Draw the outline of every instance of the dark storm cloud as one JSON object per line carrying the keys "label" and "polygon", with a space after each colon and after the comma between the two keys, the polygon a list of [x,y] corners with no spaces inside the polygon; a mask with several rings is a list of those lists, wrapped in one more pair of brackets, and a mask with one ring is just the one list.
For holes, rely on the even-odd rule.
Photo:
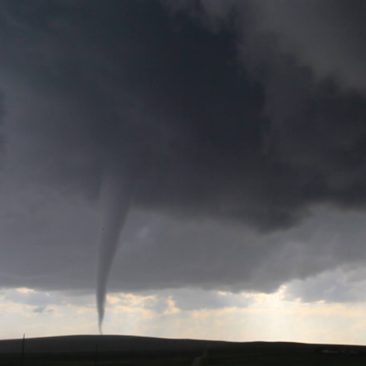
{"label": "dark storm cloud", "polygon": [[[103,177],[111,171],[134,183],[132,205],[142,215],[130,218],[125,234],[126,246],[114,270],[117,275],[111,287],[142,288],[177,287],[194,284],[208,288],[255,289],[271,290],[293,277],[305,277],[326,267],[333,268],[343,261],[355,261],[357,256],[342,254],[340,240],[323,242],[327,232],[308,237],[309,222],[322,228],[323,216],[318,214],[315,224],[311,215],[313,206],[326,205],[364,210],[366,199],[365,151],[366,147],[366,106],[364,93],[350,70],[354,61],[348,40],[352,40],[352,50],[361,44],[363,6],[356,2],[334,2],[324,17],[314,2],[298,1],[319,30],[339,29],[340,14],[347,13],[349,37],[328,44],[326,36],[316,39],[299,24],[275,22],[296,11],[288,1],[275,8],[275,21],[267,17],[273,3],[206,1],[199,2],[117,1],[35,1],[5,1],[1,3],[0,28],[1,76],[6,106],[5,132],[7,165],[4,174],[4,201],[22,212],[13,214],[22,230],[15,230],[10,214],[5,214],[8,224],[5,230],[7,257],[11,259],[0,272],[5,285],[23,284],[59,288],[70,286],[77,288],[90,287],[90,279],[94,274],[91,248],[96,248],[91,229],[97,226],[96,214],[89,206],[98,199]],[[25,191],[26,200],[36,201],[33,218],[28,218],[20,200],[9,198],[9,192]],[[329,49],[348,58],[338,63],[326,54],[322,65],[309,45],[312,41],[315,49]],[[17,259],[17,250],[27,244],[37,251],[29,258]],[[353,243],[354,252],[365,254],[357,242]],[[9,265],[17,262],[18,278]],[[54,266],[52,259],[61,256],[64,260]],[[68,262],[78,275],[63,268]],[[336,248],[329,258],[327,251]],[[211,264],[205,269],[208,255]],[[331,210],[319,211],[326,216]],[[149,234],[145,238],[143,226]]]}
{"label": "dark storm cloud", "polygon": [[311,65],[318,76],[330,76],[338,80],[347,87],[365,90],[366,77],[363,66],[366,58],[366,53],[363,45],[366,35],[366,27],[362,19],[366,11],[365,3],[361,0],[345,1],[341,0],[309,1],[299,0],[295,1],[287,0],[275,2],[269,0],[259,1],[252,0],[252,4],[256,6],[259,13],[258,24],[261,28],[275,32],[283,46],[296,53],[301,57],[303,63],[307,63]]}
{"label": "dark storm cloud", "polygon": [[[3,95],[0,91],[0,153],[3,154],[5,148],[4,146],[3,127],[4,111],[4,106]],[[0,156],[0,166],[2,160]]]}
{"label": "dark storm cloud", "polygon": [[[17,21],[28,21],[24,27],[33,27],[25,35],[27,44],[34,43],[34,47],[26,46],[22,58],[17,58],[18,46],[11,58],[15,64],[27,61],[22,70],[40,92],[42,98],[45,92],[63,100],[49,111],[48,125],[42,115],[33,128],[37,135],[31,145],[40,144],[47,153],[46,162],[51,180],[78,185],[82,191],[97,189],[107,162],[112,159],[118,161],[124,175],[133,175],[136,182],[135,204],[184,214],[213,215],[248,220],[258,226],[273,227],[291,222],[298,205],[295,199],[279,200],[292,177],[286,177],[280,173],[285,167],[280,164],[268,163],[262,152],[261,130],[262,126],[263,89],[255,81],[251,81],[237,62],[236,40],[232,32],[226,31],[215,34],[186,17],[175,23],[157,3],[123,2],[107,8],[96,2],[80,8],[81,15],[73,8],[64,16],[69,24],[64,24],[57,16],[61,10],[52,12],[53,7],[40,1],[38,12],[22,3],[17,4],[15,15]],[[32,80],[40,61],[43,67],[40,73],[43,80]]]}
{"label": "dark storm cloud", "polygon": [[[267,229],[291,224],[309,203],[323,201],[348,204],[362,204],[365,197],[363,163],[366,130],[363,125],[366,109],[363,96],[353,92],[342,92],[333,80],[317,81],[310,68],[300,66],[295,56],[289,56],[277,49],[272,39],[264,39],[259,47],[253,44],[261,36],[256,34],[240,40],[254,56],[255,65],[239,64],[238,39],[230,25],[216,34],[188,17],[170,18],[156,2],[113,2],[107,7],[98,2],[72,4],[37,1],[33,7],[24,2],[10,3],[5,12],[10,51],[5,47],[8,58],[40,92],[54,95],[56,105],[32,125],[38,140],[31,143],[43,146],[52,180],[77,185],[84,193],[98,188],[103,170],[111,159],[119,162],[113,166],[136,179],[135,204],[179,213],[207,215],[242,220]],[[260,67],[261,74],[255,75],[253,67]],[[25,48],[14,47],[16,40]]]}

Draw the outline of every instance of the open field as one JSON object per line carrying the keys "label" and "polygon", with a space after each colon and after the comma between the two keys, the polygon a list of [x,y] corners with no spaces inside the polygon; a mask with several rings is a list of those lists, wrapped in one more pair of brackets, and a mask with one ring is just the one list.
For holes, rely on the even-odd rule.
{"label": "open field", "polygon": [[242,343],[208,341],[178,340],[123,336],[70,336],[66,337],[38,338],[25,340],[25,351],[22,355],[22,340],[8,340],[0,341],[0,365],[43,366],[77,366],[107,365],[164,366],[177,366],[192,365],[194,359],[205,354],[205,365],[241,366],[272,365],[333,365],[366,365],[366,347],[358,346],[319,345],[292,343],[272,343],[264,342]]}

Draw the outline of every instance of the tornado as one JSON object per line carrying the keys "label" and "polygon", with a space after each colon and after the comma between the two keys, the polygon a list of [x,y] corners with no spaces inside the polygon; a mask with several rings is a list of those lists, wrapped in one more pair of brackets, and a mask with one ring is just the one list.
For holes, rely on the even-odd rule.
{"label": "tornado", "polygon": [[102,334],[102,328],[105,311],[105,306],[107,290],[107,284],[112,265],[118,246],[120,235],[128,214],[131,198],[131,188],[127,181],[120,175],[109,171],[104,178],[100,198],[102,218],[101,217],[100,240],[99,259],[97,275],[96,300],[97,304],[99,333]]}

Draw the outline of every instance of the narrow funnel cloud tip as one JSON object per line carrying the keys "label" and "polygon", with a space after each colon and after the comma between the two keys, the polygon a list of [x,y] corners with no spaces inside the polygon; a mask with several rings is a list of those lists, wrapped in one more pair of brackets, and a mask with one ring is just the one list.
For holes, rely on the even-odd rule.
{"label": "narrow funnel cloud tip", "polygon": [[102,214],[101,237],[100,241],[99,264],[97,278],[97,287],[96,291],[99,333],[102,334],[102,327],[105,311],[105,307],[107,287],[107,283],[113,261],[118,245],[120,233],[127,216],[130,204],[130,190],[127,183],[120,175],[108,174],[104,180],[101,194]]}
{"label": "narrow funnel cloud tip", "polygon": [[104,318],[99,318],[98,322],[98,326],[99,334],[102,335],[103,335],[102,323],[103,319]]}

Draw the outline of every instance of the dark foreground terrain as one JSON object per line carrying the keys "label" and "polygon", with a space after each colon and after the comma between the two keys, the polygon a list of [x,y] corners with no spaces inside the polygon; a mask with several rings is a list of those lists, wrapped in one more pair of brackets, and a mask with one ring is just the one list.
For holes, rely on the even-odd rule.
{"label": "dark foreground terrain", "polygon": [[[86,365],[144,365],[148,366],[219,365],[235,366],[278,365],[284,366],[289,365],[366,365],[366,347],[358,346],[319,345],[293,343],[272,343],[262,342],[240,343],[209,341],[179,340],[124,336],[70,336],[66,337],[58,337],[26,339],[24,343],[20,340],[6,340],[0,341],[0,365],[42,366]],[[200,364],[197,358],[202,358]]]}

